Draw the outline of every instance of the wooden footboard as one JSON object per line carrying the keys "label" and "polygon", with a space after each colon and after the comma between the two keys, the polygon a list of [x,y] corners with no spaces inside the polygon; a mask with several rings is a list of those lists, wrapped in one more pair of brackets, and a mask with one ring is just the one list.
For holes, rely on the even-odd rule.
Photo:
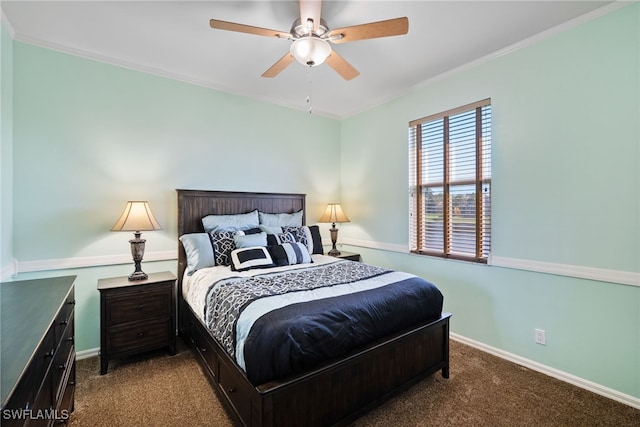
{"label": "wooden footboard", "polygon": [[440,318],[387,338],[353,353],[343,359],[332,361],[312,371],[283,380],[271,382],[255,387],[249,382],[244,373],[209,334],[203,324],[194,314],[186,302],[180,299],[180,330],[186,342],[190,344],[207,377],[233,419],[239,424],[249,426],[322,426],[346,424],[432,373],[442,369],[443,378],[449,375],[449,314],[445,313]]}

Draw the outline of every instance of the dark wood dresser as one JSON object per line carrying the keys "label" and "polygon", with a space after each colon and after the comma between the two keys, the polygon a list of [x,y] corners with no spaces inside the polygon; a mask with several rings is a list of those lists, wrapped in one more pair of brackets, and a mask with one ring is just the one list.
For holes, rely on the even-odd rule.
{"label": "dark wood dresser", "polygon": [[66,424],[74,405],[75,379],[74,316],[74,284],[76,276],[59,277],[0,283],[0,335],[1,339],[0,360],[0,388],[2,407],[0,418],[2,426],[46,426]]}
{"label": "dark wood dresser", "polygon": [[174,296],[176,277],[170,272],[150,273],[147,280],[129,281],[127,276],[99,279],[97,288],[100,292],[101,326],[100,373],[105,375],[110,360],[160,348],[167,347],[172,355],[175,354],[176,344],[175,300]]}

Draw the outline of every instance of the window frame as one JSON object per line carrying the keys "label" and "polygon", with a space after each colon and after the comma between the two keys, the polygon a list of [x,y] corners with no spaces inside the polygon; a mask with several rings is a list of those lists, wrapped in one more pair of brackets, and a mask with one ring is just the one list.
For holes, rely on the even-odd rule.
{"label": "window frame", "polygon": [[[409,189],[410,193],[409,208],[409,249],[411,253],[487,264],[490,256],[491,244],[491,151],[492,140],[491,130],[491,98],[482,100],[409,122]],[[451,170],[452,156],[450,150],[450,118],[459,114],[471,113],[475,110],[474,140],[475,172],[473,179],[452,179]],[[465,186],[474,186],[475,209],[473,215],[475,240],[473,253],[452,250],[452,237],[455,231],[453,224],[454,210],[452,204],[452,186]],[[442,156],[442,180],[422,182],[425,171],[423,167],[423,152],[426,146],[422,139],[423,134],[422,127],[429,124],[434,124],[442,119],[442,150],[436,153]],[[426,229],[424,190],[430,188],[442,188],[442,249],[428,248],[426,244],[429,234]],[[486,107],[488,107],[488,127],[485,122]],[[434,233],[437,239],[439,233]]]}

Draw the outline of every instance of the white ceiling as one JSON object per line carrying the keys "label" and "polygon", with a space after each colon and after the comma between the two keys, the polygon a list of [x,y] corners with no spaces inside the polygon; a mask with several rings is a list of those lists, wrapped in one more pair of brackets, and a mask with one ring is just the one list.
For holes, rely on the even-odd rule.
{"label": "white ceiling", "polygon": [[[291,41],[234,32],[210,29],[208,20],[213,18],[288,32],[294,19],[299,16],[297,1],[3,1],[1,5],[4,21],[15,40],[68,52],[135,69],[154,73],[305,111],[308,87],[306,67],[294,62],[277,77],[270,80],[259,76],[288,51]],[[346,82],[325,63],[311,69],[312,106],[315,113],[338,118],[346,117],[394,98],[441,74],[505,50],[552,28],[569,26],[568,21],[579,22],[616,6],[604,1],[323,1],[321,14],[331,29],[404,16],[409,18],[409,31],[407,35],[337,44],[331,47],[361,72],[360,76]]]}

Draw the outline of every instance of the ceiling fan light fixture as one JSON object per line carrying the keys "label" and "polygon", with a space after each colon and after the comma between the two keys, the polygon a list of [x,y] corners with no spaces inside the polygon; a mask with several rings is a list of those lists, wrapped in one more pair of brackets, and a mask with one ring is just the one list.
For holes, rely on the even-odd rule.
{"label": "ceiling fan light fixture", "polygon": [[315,36],[306,36],[296,40],[291,44],[290,51],[291,53],[298,62],[306,66],[316,66],[322,64],[331,53],[331,48],[327,41]]}

